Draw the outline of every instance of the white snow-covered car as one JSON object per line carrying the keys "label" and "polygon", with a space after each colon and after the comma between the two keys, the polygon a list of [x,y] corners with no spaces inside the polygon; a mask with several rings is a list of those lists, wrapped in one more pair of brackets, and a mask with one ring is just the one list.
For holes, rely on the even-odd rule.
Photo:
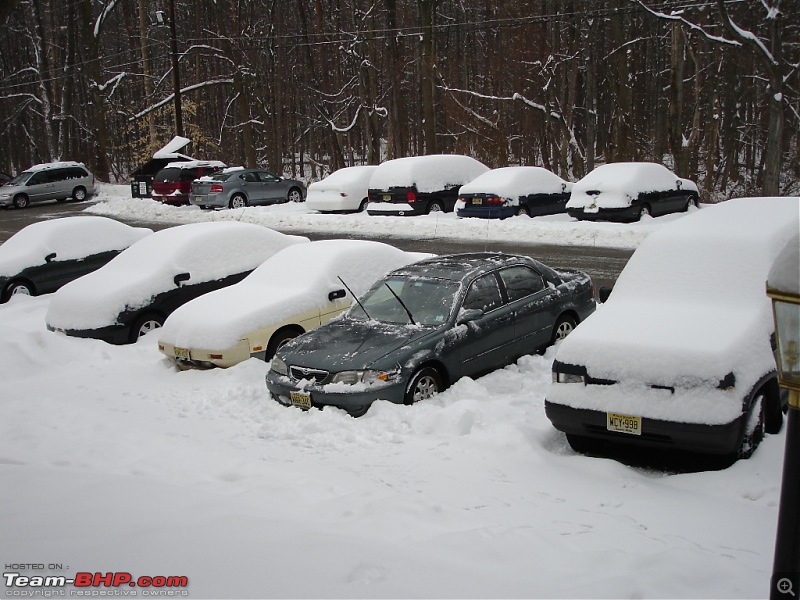
{"label": "white snow-covered car", "polygon": [[369,215],[390,215],[401,216],[427,214],[433,212],[453,212],[460,188],[490,169],[471,157],[460,155],[429,155],[424,156],[399,158],[387,161],[378,166],[374,172],[370,181],[367,211]]}
{"label": "white snow-covered car", "polygon": [[696,184],[692,181],[678,177],[663,165],[646,162],[623,162],[601,165],[574,184],[570,197],[566,205],[567,212],[571,217],[581,220],[637,221],[644,216],[659,216],[674,212],[687,211],[691,206],[699,207],[699,193]]}
{"label": "white snow-covered car", "polygon": [[516,215],[539,216],[564,213],[567,202],[573,185],[547,169],[533,166],[516,166],[494,169],[483,174],[461,187],[455,209],[458,217],[503,218]]}
{"label": "white snow-covered car", "polygon": [[779,432],[783,419],[781,398],[776,372],[773,317],[764,286],[773,262],[800,225],[800,198],[739,198],[711,206],[669,224],[649,236],[632,255],[605,304],[581,324],[558,348],[553,366],[553,382],[546,396],[546,414],[556,428],[566,433],[568,442],[578,451],[599,442],[748,457],[765,433]]}
{"label": "white snow-covered car", "polygon": [[373,283],[392,270],[429,256],[422,253],[409,253],[380,242],[357,240],[324,240],[289,247],[277,253],[237,284],[205,295],[177,309],[167,320],[159,333],[159,350],[182,367],[228,367],[253,357],[269,361],[278,348],[290,339],[330,321],[350,306],[353,300],[351,292],[359,296],[367,291]]}
{"label": "white snow-covered car", "polygon": [[332,173],[321,181],[310,184],[308,188],[306,203],[307,208],[324,213],[351,212],[360,212],[366,209],[368,201],[368,192],[370,179],[377,165],[365,165],[342,168]]}
{"label": "white snow-covered car", "polygon": [[42,221],[26,226],[0,245],[0,302],[5,302],[15,295],[37,295],[51,293],[67,283],[100,268],[123,250],[153,232],[149,229],[133,227],[109,218],[97,216],[77,216]]}
{"label": "white snow-covered car", "polygon": [[285,235],[258,225],[232,221],[188,224],[159,231],[137,242],[98,270],[66,285],[53,295],[46,316],[47,329],[74,336],[96,338],[115,344],[136,342],[139,337],[160,326],[177,307],[203,294],[238,282],[275,253],[288,246],[309,241],[303,237]]}

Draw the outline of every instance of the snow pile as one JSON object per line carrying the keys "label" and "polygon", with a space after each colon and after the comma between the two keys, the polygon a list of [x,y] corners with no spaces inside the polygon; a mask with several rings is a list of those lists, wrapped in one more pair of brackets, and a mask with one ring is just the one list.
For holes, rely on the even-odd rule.
{"label": "snow pile", "polygon": [[259,329],[282,323],[298,315],[315,309],[319,311],[332,305],[327,295],[332,291],[344,289],[338,275],[358,297],[368,290],[373,283],[389,271],[420,259],[427,255],[404,252],[384,243],[358,240],[326,240],[290,246],[275,254],[239,283],[204,295],[178,308],[167,320],[159,333],[159,341],[185,348],[223,349],[231,347],[242,338]]}
{"label": "snow pile", "polygon": [[378,402],[365,417],[354,419],[337,410],[301,412],[270,401],[264,383],[267,364],[252,359],[227,370],[175,372],[148,336],[130,346],[111,346],[97,340],[60,336],[44,330],[44,316],[52,296],[19,299],[0,307],[0,365],[4,396],[0,406],[0,474],[4,490],[0,520],[0,553],[9,561],[63,564],[54,574],[72,577],[77,572],[129,572],[134,576],[187,576],[189,598],[747,598],[766,596],[772,567],[784,434],[768,436],[751,458],[723,471],[674,474],[640,469],[575,454],[548,421],[543,408],[554,352],[522,358],[515,364],[476,380],[464,379],[434,399],[410,407]]}
{"label": "snow pile", "polygon": [[76,216],[42,221],[29,225],[15,234],[0,246],[0,276],[11,277],[26,268],[45,264],[47,255],[55,254],[55,261],[78,259],[104,252],[124,249],[150,234],[152,230],[144,228],[134,228],[109,218],[93,216]]}
{"label": "snow pile", "polygon": [[[776,368],[770,342],[773,326],[770,303],[765,291],[766,277],[779,252],[800,226],[800,198],[748,198],[732,200],[697,212],[651,235],[636,251],[621,274],[608,301],[561,344],[557,357],[560,362],[585,366],[593,377],[649,384],[713,390],[728,373],[734,373],[738,400],[761,376]],[[674,398],[696,408],[671,413],[663,401],[652,402],[650,395],[637,391],[624,407],[628,414],[665,418],[664,411],[703,423],[726,422],[741,412],[741,404],[728,395],[728,410],[721,410],[715,398]],[[583,386],[555,385],[547,400],[575,406],[576,399],[570,394]],[[593,408],[605,410],[600,392],[592,398]]]}
{"label": "snow pile", "polygon": [[307,242],[307,238],[286,235],[252,224],[229,222],[192,224],[162,230],[139,241],[101,268],[62,287],[54,296],[47,315],[47,323],[53,327],[64,329],[92,329],[115,324],[119,314],[128,309],[134,310],[146,306],[155,295],[175,287],[174,276],[183,273],[189,273],[188,285],[221,279],[227,276],[252,270],[279,250],[292,244]]}
{"label": "snow pile", "polygon": [[459,193],[464,194],[490,193],[505,198],[516,200],[520,197],[535,194],[557,194],[570,191],[572,184],[565,181],[553,173],[541,167],[521,166],[494,169],[483,174],[461,187]]}
{"label": "snow pile", "polygon": [[573,186],[567,208],[582,208],[596,204],[605,208],[622,208],[630,206],[632,199],[637,198],[639,194],[656,191],[665,191],[678,189],[698,191],[696,184],[689,180],[679,178],[663,165],[655,163],[620,162],[602,165],[596,168],[584,177]]}
{"label": "snow pile", "polygon": [[407,157],[390,160],[379,165],[371,176],[369,189],[388,190],[394,187],[416,187],[417,192],[425,193],[439,191],[460,186],[469,182],[489,170],[485,165],[470,157],[458,155],[430,155],[426,156]]}

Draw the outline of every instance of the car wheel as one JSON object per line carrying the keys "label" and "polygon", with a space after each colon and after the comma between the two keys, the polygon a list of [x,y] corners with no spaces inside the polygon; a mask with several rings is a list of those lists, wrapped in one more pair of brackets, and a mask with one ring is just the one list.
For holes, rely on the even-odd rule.
{"label": "car wheel", "polygon": [[530,217],[530,211],[528,207],[523,205],[522,205],[517,208],[516,215],[526,216]]}
{"label": "car wheel", "polygon": [[358,212],[364,212],[369,202],[369,198],[364,198],[361,202],[358,209]]}
{"label": "car wheel", "polygon": [[638,219],[640,220],[644,217],[652,216],[651,215],[651,210],[649,205],[645,204],[640,207],[638,215]]}
{"label": "car wheel", "polygon": [[29,198],[24,194],[20,194],[14,197],[13,203],[16,208],[21,209],[26,208],[29,204]]}
{"label": "car wheel", "polygon": [[436,200],[430,203],[428,209],[428,213],[435,213],[444,212],[444,208],[442,205],[440,201]]}
{"label": "car wheel", "polygon": [[416,372],[412,377],[405,393],[405,404],[411,404],[428,399],[437,394],[444,389],[442,379],[437,370],[431,367],[424,367]]}
{"label": "car wheel", "polygon": [[75,188],[72,192],[72,199],[77,202],[85,201],[87,197],[87,192],[85,188],[80,186]]}
{"label": "car wheel", "polygon": [[559,318],[554,327],[551,339],[551,345],[565,338],[574,330],[577,325],[576,321],[572,316],[564,315]]}
{"label": "car wheel", "polygon": [[159,328],[163,325],[163,318],[159,316],[150,314],[152,315],[146,315],[137,320],[131,331],[131,342],[136,342],[143,336],[152,331]]}
{"label": "car wheel", "polygon": [[273,334],[268,344],[265,357],[267,361],[271,360],[274,356],[277,350],[294,338],[303,333],[303,331],[298,328],[286,327],[279,330]]}
{"label": "car wheel", "polygon": [[743,459],[750,458],[764,437],[764,415],[766,398],[763,394],[759,394],[754,399],[749,410],[745,425],[745,430],[740,447],[738,451],[738,458]]}
{"label": "car wheel", "polygon": [[229,203],[229,208],[234,209],[243,208],[247,206],[247,201],[246,197],[242,194],[235,194],[231,199]]}
{"label": "car wheel", "polygon": [[288,194],[288,202],[303,202],[302,192],[297,188],[292,188]]}
{"label": "car wheel", "polygon": [[11,299],[12,296],[21,295],[31,296],[35,295],[31,284],[18,281],[13,281],[7,285],[2,296],[2,301],[6,302]]}

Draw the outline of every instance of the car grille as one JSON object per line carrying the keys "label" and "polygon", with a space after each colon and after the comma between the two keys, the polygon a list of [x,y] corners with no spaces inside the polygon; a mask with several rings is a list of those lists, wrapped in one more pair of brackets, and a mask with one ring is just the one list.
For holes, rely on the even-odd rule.
{"label": "car grille", "polygon": [[321,383],[328,377],[329,373],[328,371],[298,366],[291,366],[289,369],[291,377],[296,380],[312,379],[317,383]]}

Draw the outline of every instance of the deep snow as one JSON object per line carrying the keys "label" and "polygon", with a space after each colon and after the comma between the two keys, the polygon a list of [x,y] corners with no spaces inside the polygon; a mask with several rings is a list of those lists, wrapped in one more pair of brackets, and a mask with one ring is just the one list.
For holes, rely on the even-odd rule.
{"label": "deep snow", "polygon": [[[126,571],[135,576],[187,576],[191,598],[323,597],[744,598],[768,595],[785,434],[768,436],[752,457],[721,471],[672,474],[575,454],[548,421],[543,408],[554,352],[521,358],[516,364],[476,380],[465,379],[430,401],[410,407],[379,403],[358,420],[336,410],[300,412],[269,400],[263,380],[268,365],[253,359],[226,370],[178,372],[159,354],[153,334],[130,346],[111,346],[96,340],[65,337],[45,330],[44,320],[50,297],[20,298],[0,307],[0,377],[4,385],[0,407],[0,554],[5,564],[60,563],[60,573]],[[587,229],[562,219],[512,218],[508,226],[535,237],[540,227],[566,237]],[[246,210],[259,219],[323,223],[329,215],[304,215],[302,205]],[[196,209],[146,206],[146,219],[160,211],[170,219],[224,218],[243,211],[203,213]],[[621,246],[666,221],[659,218],[637,226],[591,227],[610,240],[618,230]],[[440,218],[414,217],[413,228],[453,232],[465,224],[447,215]],[[409,220],[349,215],[358,226],[410,227]],[[147,202],[120,198],[91,212],[133,210]],[[142,587],[99,591],[143,593]]]}

